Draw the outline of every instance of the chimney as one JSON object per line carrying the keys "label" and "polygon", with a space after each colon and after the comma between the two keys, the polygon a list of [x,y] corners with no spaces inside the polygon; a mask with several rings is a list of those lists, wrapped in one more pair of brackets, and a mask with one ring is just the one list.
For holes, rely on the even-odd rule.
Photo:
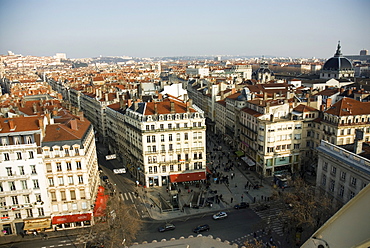
{"label": "chimney", "polygon": [[132,103],[132,99],[128,99],[127,102],[127,108],[131,107]]}
{"label": "chimney", "polygon": [[79,111],[78,114],[80,121],[84,121],[84,115],[83,111]]}
{"label": "chimney", "polygon": [[170,101],[170,113],[173,114],[175,113],[175,106],[174,102]]}
{"label": "chimney", "polygon": [[320,110],[321,112],[325,111],[325,105],[321,104],[323,105],[320,105]]}
{"label": "chimney", "polygon": [[267,92],[263,92],[263,100],[267,100]]}
{"label": "chimney", "polygon": [[44,127],[43,118],[38,118],[38,126],[42,131]]}
{"label": "chimney", "polygon": [[326,108],[329,109],[332,105],[332,99],[331,98],[327,98],[326,103]]}
{"label": "chimney", "polygon": [[234,88],[230,89],[232,90],[232,94],[235,94],[236,93],[236,89]]}
{"label": "chimney", "polygon": [[73,130],[77,130],[78,129],[77,126],[77,120],[75,119],[72,119],[70,122],[72,131]]}
{"label": "chimney", "polygon": [[188,112],[190,112],[190,108],[192,105],[192,99],[188,99],[188,101],[186,103],[186,112],[190,113]]}
{"label": "chimney", "polygon": [[154,102],[154,114],[157,115],[158,113],[158,109],[157,104],[158,103]]}
{"label": "chimney", "polygon": [[348,92],[347,96],[350,96],[352,93],[352,89],[349,89]]}
{"label": "chimney", "polygon": [[355,131],[355,137],[354,148],[354,152],[355,154],[359,154],[362,153],[364,133],[363,130],[357,129]]}
{"label": "chimney", "polygon": [[8,120],[10,131],[14,131],[16,128],[15,124],[13,119],[10,119]]}

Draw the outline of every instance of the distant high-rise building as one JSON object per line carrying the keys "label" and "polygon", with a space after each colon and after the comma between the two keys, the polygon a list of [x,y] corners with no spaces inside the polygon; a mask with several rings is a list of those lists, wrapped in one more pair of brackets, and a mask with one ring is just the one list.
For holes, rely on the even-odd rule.
{"label": "distant high-rise building", "polygon": [[368,55],[368,50],[363,49],[363,50],[360,51],[360,56],[363,56]]}

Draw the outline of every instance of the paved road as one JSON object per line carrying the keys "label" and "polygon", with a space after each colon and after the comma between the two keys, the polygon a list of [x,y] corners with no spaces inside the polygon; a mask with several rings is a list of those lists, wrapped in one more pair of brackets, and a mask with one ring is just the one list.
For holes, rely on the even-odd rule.
{"label": "paved road", "polygon": [[[150,241],[155,240],[159,241],[166,238],[168,240],[172,238],[188,237],[191,235],[197,235],[192,231],[197,225],[206,224],[210,225],[210,231],[201,233],[203,235],[211,235],[215,238],[220,238],[223,240],[227,240],[242,246],[244,242],[253,240],[254,231],[260,227],[262,221],[258,215],[251,209],[246,209],[234,210],[227,211],[228,215],[227,219],[217,220],[213,220],[212,217],[213,213],[202,214],[195,216],[190,216],[186,218],[181,218],[170,221],[166,223],[171,223],[175,225],[177,229],[162,233],[158,232],[158,227],[164,225],[167,221],[153,221],[145,224],[137,239],[137,242]],[[268,240],[267,234],[262,237],[264,240]]]}

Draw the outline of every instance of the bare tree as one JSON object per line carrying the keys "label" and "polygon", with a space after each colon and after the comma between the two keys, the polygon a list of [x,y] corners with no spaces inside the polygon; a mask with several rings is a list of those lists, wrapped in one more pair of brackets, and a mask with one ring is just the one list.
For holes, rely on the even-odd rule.
{"label": "bare tree", "polygon": [[120,200],[117,193],[113,193],[108,199],[105,215],[96,221],[95,225],[91,229],[91,243],[96,244],[102,244],[106,247],[117,247],[128,246],[132,244],[135,239],[137,234],[141,227],[142,223],[134,208],[135,207],[130,207],[124,204],[124,202]]}
{"label": "bare tree", "polygon": [[292,187],[284,191],[275,191],[273,196],[277,201],[281,201],[287,207],[279,213],[279,218],[285,220],[283,224],[283,231],[298,243],[301,238],[302,233],[305,232],[305,236],[309,237],[313,232],[325,222],[328,218],[334,214],[338,207],[333,205],[333,201],[327,196],[318,193],[315,189],[315,187],[307,184],[301,179],[296,179],[293,183]]}

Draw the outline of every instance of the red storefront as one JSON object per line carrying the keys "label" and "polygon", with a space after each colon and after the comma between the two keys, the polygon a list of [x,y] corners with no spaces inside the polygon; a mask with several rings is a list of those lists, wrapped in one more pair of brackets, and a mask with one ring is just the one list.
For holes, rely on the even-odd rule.
{"label": "red storefront", "polygon": [[55,225],[65,224],[72,223],[78,223],[87,221],[91,221],[91,213],[86,213],[84,214],[65,215],[63,216],[54,216],[52,219],[52,224]]}
{"label": "red storefront", "polygon": [[170,179],[171,183],[175,183],[192,181],[205,180],[206,178],[206,172],[198,172],[194,173],[186,173],[170,175]]}

